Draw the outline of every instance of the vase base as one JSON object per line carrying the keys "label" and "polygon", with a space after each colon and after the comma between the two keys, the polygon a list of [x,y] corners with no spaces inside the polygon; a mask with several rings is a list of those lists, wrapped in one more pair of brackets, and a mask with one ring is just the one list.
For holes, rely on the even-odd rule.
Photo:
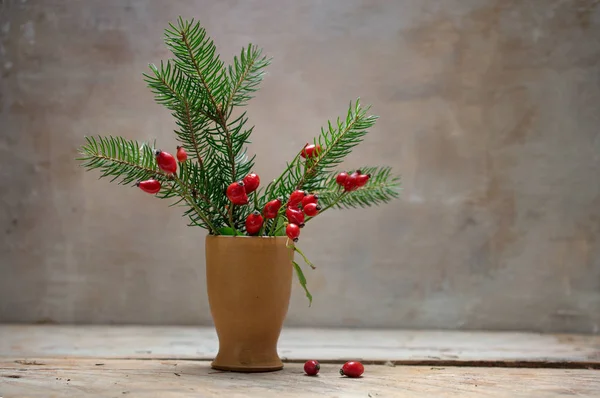
{"label": "vase base", "polygon": [[239,364],[233,365],[229,365],[221,364],[213,362],[210,367],[217,370],[233,372],[248,373],[270,372],[282,370],[284,366],[283,364],[269,365],[243,365]]}

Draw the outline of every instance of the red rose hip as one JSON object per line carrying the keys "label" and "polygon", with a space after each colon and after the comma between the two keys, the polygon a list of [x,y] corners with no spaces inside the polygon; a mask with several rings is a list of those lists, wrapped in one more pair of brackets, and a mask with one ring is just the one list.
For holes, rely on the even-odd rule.
{"label": "red rose hip", "polygon": [[249,203],[248,197],[246,193],[244,184],[240,181],[232,183],[228,186],[226,191],[226,195],[231,202],[236,205],[243,205]]}
{"label": "red rose hip", "polygon": [[316,204],[318,200],[318,196],[315,194],[311,194],[306,196],[302,199],[302,203],[301,201],[303,207],[307,205],[307,204],[314,203]]}
{"label": "red rose hip", "polygon": [[287,225],[286,230],[286,234],[289,239],[295,242],[297,242],[300,234],[300,230],[299,226],[293,223],[291,223]]}
{"label": "red rose hip", "polygon": [[352,378],[357,378],[361,376],[364,372],[364,367],[361,362],[355,361],[349,361],[344,364],[340,370],[340,375],[345,376]]}
{"label": "red rose hip", "polygon": [[288,207],[296,207],[300,204],[307,194],[305,191],[299,190],[295,190],[297,191],[292,192],[288,201]]}
{"label": "red rose hip", "polygon": [[253,213],[249,214],[247,218],[245,223],[247,232],[251,235],[255,235],[258,234],[263,224],[263,218],[260,213],[261,212],[255,211]]}
{"label": "red rose hip", "polygon": [[305,362],[304,366],[304,370],[306,374],[310,376],[314,376],[317,375],[320,369],[320,365],[318,361],[314,360],[310,360]]}
{"label": "red rose hip", "polygon": [[156,160],[159,167],[162,171],[166,173],[171,174],[175,173],[177,169],[177,162],[173,156],[169,153],[158,149],[155,153]]}
{"label": "red rose hip", "polygon": [[258,175],[254,173],[250,173],[250,174],[245,177],[244,176],[243,182],[245,186],[246,195],[247,194],[249,194],[255,191],[258,187],[260,183],[260,179]]}
{"label": "red rose hip", "polygon": [[310,203],[305,206],[304,206],[303,210],[306,215],[310,217],[312,217],[316,216],[321,209],[316,203]]}
{"label": "red rose hip", "polygon": [[265,206],[263,210],[264,217],[268,219],[274,219],[277,215],[279,210],[280,210],[282,203],[281,199],[276,199],[269,201]]}
{"label": "red rose hip", "polygon": [[295,224],[296,224],[301,227],[305,224],[304,223],[305,218],[303,213],[301,210],[288,207],[286,210],[286,218],[287,216],[289,222]]}
{"label": "red rose hip", "polygon": [[303,149],[300,155],[304,158],[311,158],[315,156],[318,156],[321,151],[321,146],[319,145],[309,144],[307,143]]}
{"label": "red rose hip", "polygon": [[350,175],[345,179],[344,184],[344,189],[346,192],[350,191],[354,191],[358,188],[357,184],[358,182],[358,174],[355,172]]}
{"label": "red rose hip", "polygon": [[177,150],[176,155],[178,161],[181,162],[181,163],[186,161],[188,157],[188,156],[185,150],[182,146],[177,146]]}
{"label": "red rose hip", "polygon": [[142,181],[135,184],[139,187],[139,188],[145,192],[152,194],[155,194],[159,192],[161,188],[161,184],[159,181],[152,179],[148,179],[150,180]]}
{"label": "red rose hip", "polygon": [[340,172],[336,177],[336,183],[341,186],[344,186],[344,184],[348,176],[349,175],[345,172]]}
{"label": "red rose hip", "polygon": [[359,188],[364,186],[369,180],[371,176],[370,174],[361,174],[357,176],[356,184]]}

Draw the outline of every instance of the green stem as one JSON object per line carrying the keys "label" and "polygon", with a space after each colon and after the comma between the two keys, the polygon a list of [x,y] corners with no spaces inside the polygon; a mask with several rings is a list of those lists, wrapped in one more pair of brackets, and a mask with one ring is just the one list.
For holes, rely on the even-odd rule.
{"label": "green stem", "polygon": [[260,211],[258,201],[258,194],[255,190],[253,197],[254,195],[254,202],[255,210],[256,210]]}
{"label": "green stem", "polygon": [[234,234],[234,236],[238,236],[239,233],[238,232],[233,221],[233,207],[235,206],[232,202],[229,207],[228,213],[229,221],[230,225],[233,230]]}
{"label": "green stem", "polygon": [[309,260],[308,259],[300,249],[293,243],[290,245],[288,239],[288,243],[287,247],[290,248],[291,248],[299,254],[300,254],[303,259],[307,265],[309,265],[312,269],[316,269],[316,266]]}
{"label": "green stem", "polygon": [[280,175],[272,184],[268,192],[269,197],[271,197],[273,193],[274,190],[281,181],[284,176],[290,171],[292,167],[296,162],[299,159],[301,152],[298,152],[294,159],[289,163],[287,167]]}
{"label": "green stem", "polygon": [[[279,217],[282,216],[285,211],[285,206],[282,205],[279,210],[275,218],[274,219],[273,223],[269,232],[269,235],[272,236],[281,229],[281,227],[276,229]],[[282,224],[282,228],[284,225],[286,224]]]}
{"label": "green stem", "polygon": [[276,234],[282,229],[287,226],[284,224],[283,224],[273,232],[275,233],[273,234]]}

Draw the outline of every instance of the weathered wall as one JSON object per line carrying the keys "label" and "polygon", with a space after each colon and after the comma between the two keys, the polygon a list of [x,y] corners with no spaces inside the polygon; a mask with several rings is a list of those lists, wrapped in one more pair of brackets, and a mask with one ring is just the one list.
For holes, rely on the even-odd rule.
{"label": "weathered wall", "polygon": [[249,41],[260,44],[274,60],[261,92],[248,109],[255,128],[252,148],[258,155],[257,171],[268,181],[325,121],[343,113],[349,101],[360,96],[381,117],[376,127],[347,164],[388,163],[404,176],[403,198],[382,208],[326,214],[303,233],[302,246],[319,268],[307,274],[316,302],[309,309],[297,284],[287,324],[306,325],[510,329],[591,332],[600,331],[600,8],[597,0],[443,0],[233,1],[89,0],[84,2],[3,0],[0,7],[0,199],[0,321],[131,323],[209,323],[203,264],[203,231],[186,227],[179,211],[134,189],[114,185],[80,169],[74,159],[84,135],[112,133],[142,140],[156,138],[163,147],[174,146],[170,113],[155,104],[141,77],[148,64],[169,56],[162,43],[162,29],[179,15],[201,19],[227,59]]}

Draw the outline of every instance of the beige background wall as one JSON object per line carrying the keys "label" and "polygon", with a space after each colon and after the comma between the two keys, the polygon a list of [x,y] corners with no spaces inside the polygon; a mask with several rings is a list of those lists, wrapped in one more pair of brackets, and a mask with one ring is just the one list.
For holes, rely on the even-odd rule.
{"label": "beige background wall", "polygon": [[0,321],[87,323],[210,324],[204,284],[203,231],[186,227],[179,210],[132,189],[97,180],[97,173],[84,173],[73,160],[85,134],[117,134],[142,140],[156,138],[163,147],[174,146],[170,113],[155,104],[141,77],[148,63],[168,57],[162,42],[162,29],[179,15],[202,19],[226,60],[249,41],[260,44],[274,60],[261,91],[248,110],[255,129],[252,148],[258,155],[257,170],[266,181],[276,176],[286,162],[327,120],[343,113],[349,101],[360,96],[381,119],[347,164],[389,164],[404,176],[403,198],[382,208],[328,213],[303,232],[302,247],[319,267],[306,275],[316,300],[310,309],[296,283],[287,325],[483,329],[600,332],[600,8],[597,0],[468,0],[194,1],[128,0],[46,1],[0,0]]}

